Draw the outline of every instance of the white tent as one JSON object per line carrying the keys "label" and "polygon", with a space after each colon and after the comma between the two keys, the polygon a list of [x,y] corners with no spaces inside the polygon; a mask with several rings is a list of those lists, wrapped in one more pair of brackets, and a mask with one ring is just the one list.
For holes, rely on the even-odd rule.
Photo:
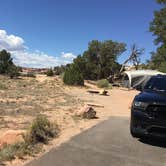
{"label": "white tent", "polygon": [[134,70],[132,71],[126,71],[123,73],[124,77],[123,75],[122,85],[125,87],[130,88],[143,87],[145,84],[152,76],[160,74],[163,75],[165,75],[166,73],[164,73],[154,70]]}

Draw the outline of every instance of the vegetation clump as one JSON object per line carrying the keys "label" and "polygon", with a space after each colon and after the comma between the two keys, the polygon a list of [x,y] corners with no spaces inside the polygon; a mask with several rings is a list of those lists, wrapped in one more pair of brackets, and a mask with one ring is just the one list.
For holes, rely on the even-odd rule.
{"label": "vegetation clump", "polygon": [[6,161],[10,161],[14,159],[15,157],[15,149],[13,145],[6,145],[5,148],[4,146],[2,150],[0,150],[0,165],[1,163],[1,162]]}
{"label": "vegetation clump", "polygon": [[111,40],[101,41],[95,40],[93,40],[89,43],[88,48],[83,54],[76,57],[73,62],[76,66],[77,65],[82,74],[84,79],[89,80],[96,80],[106,78],[110,76],[110,74],[114,73],[118,73],[121,67],[121,65],[117,62],[117,58],[126,50],[126,44],[124,43],[116,42]]}
{"label": "vegetation clump", "polygon": [[109,84],[108,80],[104,79],[102,79],[97,82],[97,86],[100,88],[109,88]]}
{"label": "vegetation clump", "polygon": [[13,59],[11,58],[11,54],[5,50],[1,50],[3,51],[0,51],[0,74],[2,74],[10,76],[10,78],[13,78],[19,76],[19,68],[15,66],[14,62],[13,64]]}
{"label": "vegetation clump", "polygon": [[58,66],[54,67],[54,71],[55,75],[60,75],[65,72],[66,69],[68,65],[60,65],[62,66]]}
{"label": "vegetation clump", "polygon": [[35,78],[37,76],[32,72],[28,72],[26,75],[26,77],[30,77]]}
{"label": "vegetation clump", "polygon": [[35,144],[40,142],[41,143],[46,143],[48,142],[50,138],[56,137],[58,134],[59,130],[57,125],[55,125],[49,121],[46,117],[47,116],[41,115],[39,115],[33,122],[31,126],[30,130],[26,136],[24,137],[26,142],[28,142],[32,144]]}
{"label": "vegetation clump", "polygon": [[155,45],[158,45],[156,52],[152,52],[152,54],[151,58],[148,63],[148,68],[153,69],[157,69],[162,72],[166,72],[166,1],[164,0],[157,0],[157,3],[161,5],[161,6],[160,10],[154,12],[154,18],[152,22],[150,23],[150,27],[149,29],[154,35],[156,37],[154,41]]}
{"label": "vegetation clump", "polygon": [[45,115],[39,115],[32,123],[29,132],[24,135],[23,136],[24,140],[23,142],[19,142],[15,144],[11,145],[7,145],[3,147],[4,148],[0,150],[0,164],[5,161],[9,161],[15,159],[15,157],[22,158],[26,155],[32,155],[36,154],[40,152],[42,148],[42,143],[48,143],[48,141],[52,138],[57,136],[59,131],[59,129],[57,125],[55,125],[48,120]]}
{"label": "vegetation clump", "polygon": [[53,70],[51,69],[49,69],[46,73],[47,76],[53,76],[54,74]]}
{"label": "vegetation clump", "polygon": [[36,78],[36,76],[34,72],[30,72],[30,71],[26,73],[21,73],[22,78],[23,77],[27,77]]}
{"label": "vegetation clump", "polygon": [[79,69],[77,65],[73,64],[71,64],[65,71],[63,78],[63,82],[68,85],[78,85],[83,86],[84,84],[84,79],[82,74]]}
{"label": "vegetation clump", "polygon": [[20,76],[20,72],[19,74],[20,70],[20,69],[14,65],[10,67],[8,73],[8,74],[10,77],[12,79],[17,77]]}
{"label": "vegetation clump", "polygon": [[31,156],[40,152],[41,150],[41,145],[38,144],[38,145],[29,144],[25,142],[18,142],[18,143],[11,145],[7,145],[3,147],[4,148],[0,150],[0,164],[4,162],[5,161],[10,161],[16,158],[17,157],[21,159],[23,159],[25,155],[29,155]]}

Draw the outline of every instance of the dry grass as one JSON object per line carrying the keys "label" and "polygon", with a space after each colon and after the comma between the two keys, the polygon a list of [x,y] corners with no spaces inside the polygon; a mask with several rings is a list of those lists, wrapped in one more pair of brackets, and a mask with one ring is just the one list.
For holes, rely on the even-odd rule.
{"label": "dry grass", "polygon": [[22,140],[12,144],[5,144],[1,150],[0,148],[0,166],[2,162],[3,165],[5,161],[10,161],[16,158],[23,159],[24,159],[25,156],[34,156],[40,152],[42,151],[43,144],[47,144],[49,141],[58,136],[60,131],[58,125],[49,121],[45,115],[38,115],[33,121],[29,129],[26,133],[22,133],[23,137],[23,139]]}
{"label": "dry grass", "polygon": [[26,78],[26,77],[18,79],[10,79],[4,76],[0,76],[0,120],[1,118],[0,126],[1,128],[20,129],[26,129],[29,125],[32,119],[38,115],[42,113],[47,115],[54,120],[58,118],[63,119],[63,116],[66,116],[66,112],[71,113],[75,108],[81,104],[81,101],[78,99],[76,99],[66,92],[65,93],[65,88],[62,83],[60,79],[50,78],[46,78],[38,79],[41,77],[33,78]]}
{"label": "dry grass", "polygon": [[34,144],[28,144],[24,142],[20,142],[12,145],[7,145],[1,150],[0,151],[0,166],[2,163],[2,165],[4,164],[5,166],[4,161],[10,161],[16,158],[23,159],[27,155],[31,156],[35,156],[38,153],[42,151],[42,144],[38,144],[32,145]]}
{"label": "dry grass", "polygon": [[[37,115],[42,114],[46,115],[49,120],[56,123],[59,127],[61,131],[59,137],[51,141],[50,145],[44,145],[43,150],[47,153],[54,145],[54,147],[58,146],[68,140],[75,135],[93,126],[102,121],[107,119],[111,116],[123,116],[128,117],[130,114],[129,107],[131,102],[133,98],[139,92],[135,91],[125,91],[117,88],[109,90],[109,96],[93,95],[86,92],[88,88],[92,89],[96,89],[96,83],[86,82],[86,87],[76,87],[64,86],[60,79],[54,77],[50,77],[38,76],[35,78],[29,78],[15,79],[11,80],[5,77],[0,76],[0,81],[7,88],[0,88],[0,136],[4,132],[9,129],[27,129],[31,123]],[[96,103],[105,107],[103,108],[94,107],[97,112],[97,118],[92,120],[83,119],[75,116],[75,111],[79,110],[85,103]],[[16,159],[11,162],[8,162],[7,165],[21,166],[24,162],[21,160]],[[4,151],[3,151],[1,155],[8,155],[8,152],[8,151],[12,150],[10,146]],[[24,146],[19,148],[23,148],[21,154],[17,154],[22,158],[22,154],[29,153],[26,151],[24,151]],[[9,155],[9,159],[13,156]],[[33,158],[28,158],[26,159],[30,160]],[[45,152],[42,151],[40,155]]]}
{"label": "dry grass", "polygon": [[[62,130],[70,126],[74,121],[72,117],[74,110],[78,108],[82,103],[82,101],[76,98],[69,94],[65,87],[60,79],[53,77],[49,78],[45,76],[38,76],[34,78],[32,77],[23,77],[19,79],[10,79],[6,77],[0,75],[0,136],[4,132],[8,130],[18,130],[22,129],[28,131],[31,124],[33,120],[41,114],[45,115],[53,123],[58,125],[60,130]],[[37,144],[35,147],[25,143],[17,143],[13,145],[8,145],[3,148],[0,152],[0,161],[12,160],[16,157],[21,158],[26,155],[37,153],[39,148],[37,148],[37,152],[35,151]]]}

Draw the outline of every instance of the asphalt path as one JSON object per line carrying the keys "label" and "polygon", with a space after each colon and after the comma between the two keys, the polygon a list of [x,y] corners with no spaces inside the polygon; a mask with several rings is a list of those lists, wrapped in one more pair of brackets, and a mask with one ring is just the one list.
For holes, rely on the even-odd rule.
{"label": "asphalt path", "polygon": [[139,140],[131,137],[129,130],[129,118],[114,117],[97,125],[90,129],[72,138],[69,142],[62,144],[59,148],[53,149],[38,159],[34,160],[25,166],[166,166],[166,141],[162,140]]}

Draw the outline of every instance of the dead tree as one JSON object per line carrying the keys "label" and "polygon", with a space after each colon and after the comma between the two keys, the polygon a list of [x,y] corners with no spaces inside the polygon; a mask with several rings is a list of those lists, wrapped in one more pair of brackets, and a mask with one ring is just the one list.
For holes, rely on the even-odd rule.
{"label": "dead tree", "polygon": [[122,70],[123,72],[125,66],[128,62],[132,62],[135,67],[135,68],[137,71],[140,63],[140,56],[144,53],[144,49],[143,48],[139,48],[135,45],[137,44],[133,44],[131,48],[131,54],[125,61],[122,65],[121,70],[120,68],[120,73],[122,73]]}

